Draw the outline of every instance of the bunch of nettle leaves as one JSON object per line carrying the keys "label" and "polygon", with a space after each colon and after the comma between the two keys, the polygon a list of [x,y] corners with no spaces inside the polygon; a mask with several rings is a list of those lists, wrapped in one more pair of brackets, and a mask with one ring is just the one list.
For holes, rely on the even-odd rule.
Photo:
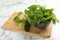
{"label": "bunch of nettle leaves", "polygon": [[54,25],[57,21],[58,23],[58,21],[54,13],[53,12],[54,9],[53,8],[49,9],[46,9],[45,6],[36,5],[32,5],[30,6],[26,9],[25,10],[25,19],[20,19],[17,15],[14,19],[14,22],[18,24],[23,23],[26,25],[24,27],[26,31],[29,31],[31,26],[34,25],[32,26],[39,27],[45,27],[43,26],[47,25],[52,21]]}

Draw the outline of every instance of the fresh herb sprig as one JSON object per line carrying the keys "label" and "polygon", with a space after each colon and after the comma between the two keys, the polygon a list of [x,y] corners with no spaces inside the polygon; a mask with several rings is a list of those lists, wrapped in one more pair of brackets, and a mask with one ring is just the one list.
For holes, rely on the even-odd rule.
{"label": "fresh herb sprig", "polygon": [[37,24],[42,24],[43,25],[50,21],[54,22],[53,23],[53,24],[57,24],[55,23],[58,22],[58,21],[55,14],[53,12],[54,9],[53,8],[49,9],[45,9],[47,8],[44,6],[36,5],[32,5],[30,6],[26,9],[25,9],[24,13],[25,11],[25,19],[20,19],[19,16],[20,14],[17,15],[14,19],[14,21],[16,24],[25,23],[25,27],[24,25],[25,31],[29,32],[27,31],[30,31],[30,27],[31,25],[35,26]]}
{"label": "fresh herb sprig", "polygon": [[14,21],[16,24],[25,23],[25,20],[27,19],[22,18],[24,19],[20,19],[20,17],[19,17],[21,13],[20,11],[18,14],[14,19]]}
{"label": "fresh herb sprig", "polygon": [[21,19],[19,17],[21,13],[20,11],[17,16],[14,18],[14,22],[18,25],[21,23],[25,23],[24,27],[25,31],[29,32],[30,30],[31,24],[29,24],[27,20],[25,19],[27,18],[23,19],[25,18]]}
{"label": "fresh herb sprig", "polygon": [[43,24],[49,21],[50,20],[52,20],[53,24],[56,24],[57,20],[57,19],[54,13],[53,12],[54,9],[53,8],[49,9],[48,8],[47,10],[45,6],[36,5],[32,5],[30,6],[26,9],[25,10],[25,14],[27,15],[25,15],[28,21],[31,25],[40,24],[38,23],[43,23]]}

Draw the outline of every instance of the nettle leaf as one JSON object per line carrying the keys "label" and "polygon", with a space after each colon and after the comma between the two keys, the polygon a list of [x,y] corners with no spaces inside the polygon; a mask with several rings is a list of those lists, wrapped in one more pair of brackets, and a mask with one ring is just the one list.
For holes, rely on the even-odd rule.
{"label": "nettle leaf", "polygon": [[55,25],[57,20],[57,19],[55,15],[56,14],[52,14],[52,20]]}
{"label": "nettle leaf", "polygon": [[14,19],[14,21],[17,25],[18,24],[21,22],[19,17],[17,15]]}
{"label": "nettle leaf", "polygon": [[16,24],[25,23],[25,20],[27,19],[20,19],[19,16],[16,16],[14,19],[14,21]]}
{"label": "nettle leaf", "polygon": [[[28,15],[27,21],[32,25],[39,24],[37,23],[42,23],[45,24],[43,23],[50,21],[48,20],[52,20],[54,24],[58,21],[55,19],[57,19],[54,13],[53,12],[54,9],[53,8],[49,9],[45,9],[47,8],[44,6],[36,5],[32,5],[30,6],[26,9],[25,10],[25,14]],[[27,11],[27,9],[28,9],[28,10]]]}
{"label": "nettle leaf", "polygon": [[31,24],[27,23],[29,22],[27,21],[26,20],[25,25],[24,27],[25,31],[29,32],[30,30]]}

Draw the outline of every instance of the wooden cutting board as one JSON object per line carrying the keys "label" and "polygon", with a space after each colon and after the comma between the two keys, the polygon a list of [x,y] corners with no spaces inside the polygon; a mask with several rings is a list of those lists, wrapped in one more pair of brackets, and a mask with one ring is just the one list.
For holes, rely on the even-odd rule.
{"label": "wooden cutting board", "polygon": [[[47,27],[43,30],[38,29],[34,27],[31,27],[30,32],[26,32],[24,29],[24,24],[20,23],[22,24],[16,25],[13,20],[16,15],[17,17],[18,13],[19,12],[14,12],[6,22],[4,23],[3,28],[7,30],[16,31],[16,32],[25,33],[35,36],[46,37],[50,37],[52,30],[53,24],[51,20],[51,22],[48,27]],[[18,17],[23,18],[24,18],[24,15],[21,11],[21,15]]]}

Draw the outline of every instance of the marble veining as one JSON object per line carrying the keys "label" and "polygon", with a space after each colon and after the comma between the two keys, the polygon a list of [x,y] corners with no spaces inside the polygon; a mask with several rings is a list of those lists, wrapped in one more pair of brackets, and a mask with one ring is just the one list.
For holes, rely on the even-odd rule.
{"label": "marble veining", "polygon": [[[59,0],[57,1],[55,0],[51,1],[53,0],[48,1],[50,0],[0,0],[0,40],[60,40],[60,26],[59,28],[60,24],[60,23],[57,24],[53,27],[51,37],[50,38],[46,38],[38,37],[26,34],[16,32],[3,29],[3,25],[12,14],[13,12],[18,11],[16,12],[22,11],[27,7],[32,4],[37,4],[46,5],[44,6],[48,5],[48,9],[49,7],[53,7],[57,9],[55,11],[56,11],[56,15],[57,15],[59,19],[59,14],[57,12],[60,12],[58,11],[57,11],[59,8],[59,7],[58,3],[60,3]],[[57,4],[57,6],[55,5],[54,4]],[[52,2],[53,4],[53,5],[51,4]],[[58,7],[58,8],[57,8],[57,7]]]}

